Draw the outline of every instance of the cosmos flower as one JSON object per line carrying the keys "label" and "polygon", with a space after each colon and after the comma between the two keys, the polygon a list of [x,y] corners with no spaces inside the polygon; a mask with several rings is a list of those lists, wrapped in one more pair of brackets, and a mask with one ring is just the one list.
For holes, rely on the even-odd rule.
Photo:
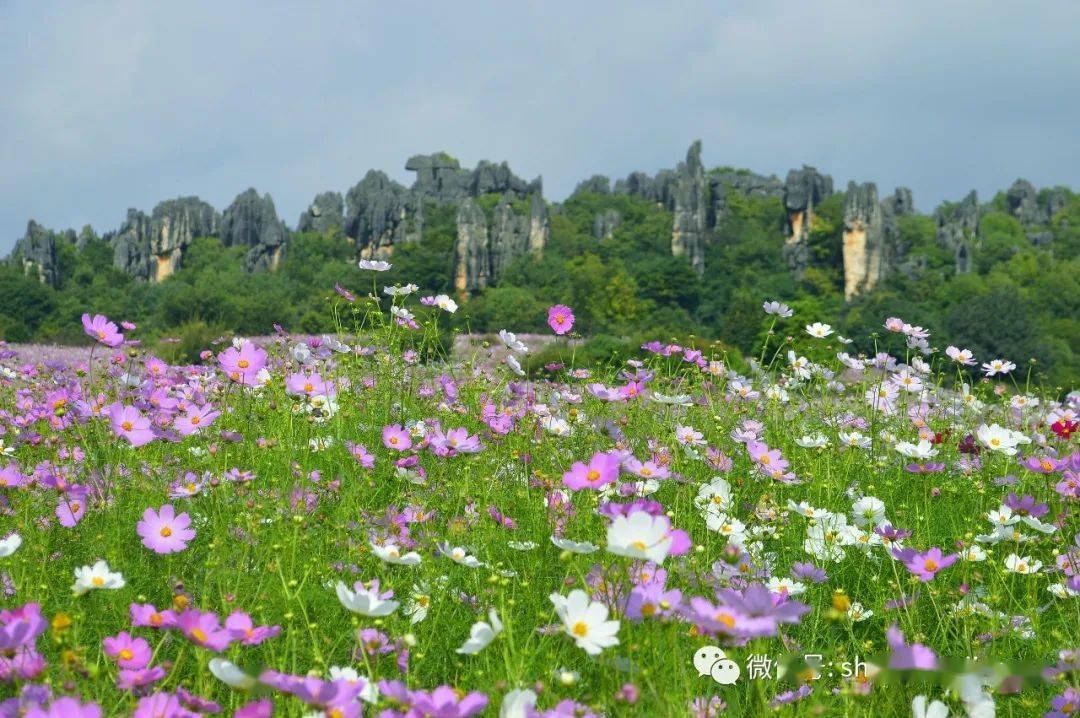
{"label": "cosmos flower", "polygon": [[569,470],[563,474],[563,484],[570,489],[579,490],[584,488],[599,489],[608,484],[615,482],[618,478],[622,461],[617,454],[606,452],[597,452],[593,456],[587,464],[580,462],[574,462]]}
{"label": "cosmos flower", "polygon": [[268,360],[266,351],[247,340],[241,342],[239,347],[231,346],[218,356],[218,361],[222,369],[231,381],[247,386],[259,386],[259,374],[266,368]]}
{"label": "cosmos flower", "polygon": [[13,532],[0,541],[0,558],[5,558],[14,554],[22,544],[22,539],[19,534]]}
{"label": "cosmos flower", "polygon": [[592,601],[586,592],[575,588],[567,597],[553,592],[549,598],[564,626],[564,630],[574,641],[576,645],[590,655],[598,655],[606,648],[620,644],[617,635],[621,622],[615,620],[608,620],[609,610],[605,603]]}
{"label": "cosmos flower", "polygon": [[938,572],[954,564],[958,558],[957,554],[944,555],[938,547],[932,547],[928,551],[920,553],[912,549],[894,549],[891,554],[904,565],[923,582],[927,582],[933,579]]}
{"label": "cosmos flower", "polygon": [[833,331],[830,325],[819,322],[815,322],[805,327],[806,333],[815,338],[824,338],[833,333]]}
{"label": "cosmos flower", "polygon": [[571,308],[561,304],[557,304],[549,308],[547,321],[549,326],[556,335],[564,335],[572,329],[575,321],[575,316]]}
{"label": "cosmos flower", "polygon": [[389,263],[384,261],[363,259],[359,261],[358,265],[361,270],[366,270],[378,272],[384,272],[389,270],[393,266]]}
{"label": "cosmos flower", "polygon": [[125,587],[125,580],[120,573],[111,571],[107,563],[103,560],[99,560],[91,566],[85,566],[75,569],[75,582],[72,587],[73,592],[77,597],[91,590],[100,589],[117,589]]}
{"label": "cosmos flower", "polygon": [[158,554],[165,554],[183,551],[195,536],[196,532],[192,529],[190,516],[186,513],[175,515],[172,504],[164,504],[157,512],[148,507],[142,515],[142,520],[137,523],[136,528],[144,546]]}
{"label": "cosmos flower", "polygon": [[777,301],[766,301],[763,305],[764,312],[769,315],[774,315],[783,318],[788,318],[792,316],[794,312],[785,304]]}
{"label": "cosmos flower", "polygon": [[138,670],[144,668],[149,664],[152,654],[149,643],[141,637],[132,637],[128,632],[120,632],[118,635],[104,638],[103,643],[105,654],[115,659],[121,668]]}
{"label": "cosmos flower", "polygon": [[95,315],[91,318],[91,314],[85,313],[82,316],[82,322],[85,333],[98,342],[109,347],[116,347],[123,343],[124,339],[116,324],[103,315]]}
{"label": "cosmos flower", "polygon": [[112,428],[116,435],[127,440],[134,447],[140,447],[152,441],[155,437],[151,420],[143,415],[137,408],[116,403],[110,407],[108,413]]}
{"label": "cosmos flower", "polygon": [[410,551],[403,554],[399,546],[393,543],[387,543],[382,545],[372,542],[368,545],[370,545],[372,552],[381,560],[387,563],[398,565],[413,566],[418,565],[422,560],[420,554],[415,551]]}
{"label": "cosmos flower", "polygon": [[668,534],[669,524],[665,516],[653,516],[643,511],[638,511],[627,516],[617,515],[607,529],[607,550],[611,553],[632,558],[647,560],[659,564],[663,563],[671,549],[672,537]]}
{"label": "cosmos flower", "polygon": [[461,647],[455,650],[457,654],[473,655],[478,653],[490,644],[503,629],[503,625],[493,607],[488,614],[489,622],[479,621],[473,624],[470,630],[470,636]]}
{"label": "cosmos flower", "polygon": [[345,583],[340,581],[336,583],[335,589],[339,600],[345,608],[364,616],[379,617],[390,615],[399,607],[399,602],[391,600],[394,592],[390,591],[379,593],[379,580],[373,580],[369,587],[358,581],[351,591]]}

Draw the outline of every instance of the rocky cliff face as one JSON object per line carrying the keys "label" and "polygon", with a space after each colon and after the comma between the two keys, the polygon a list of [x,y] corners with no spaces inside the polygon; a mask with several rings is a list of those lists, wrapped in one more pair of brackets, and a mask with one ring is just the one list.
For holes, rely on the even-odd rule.
{"label": "rocky cliff face", "polygon": [[159,282],[171,275],[179,266],[183,253],[195,238],[217,235],[220,230],[221,218],[212,206],[196,197],[183,197],[158,203],[149,216],[137,209],[129,209],[125,220],[117,231],[104,236],[113,246],[115,266],[140,280]]}
{"label": "rocky cliff face", "polygon": [[340,193],[331,191],[318,194],[309,207],[301,215],[297,224],[297,231],[302,232],[323,232],[342,229],[344,221],[344,200]]}
{"label": "rocky cliff face", "polygon": [[455,247],[455,269],[454,286],[459,294],[464,295],[471,290],[486,287],[490,278],[491,258],[489,251],[487,224],[487,218],[482,208],[471,198],[466,198],[460,203],[457,215],[457,239]]}
{"label": "rocky cliff face", "polygon": [[[321,192],[300,216],[296,227],[303,232],[341,231],[345,241],[353,243],[358,257],[390,258],[399,244],[424,241],[425,215],[433,206],[452,207],[457,215],[453,284],[462,295],[492,285],[523,255],[543,252],[549,237],[549,213],[562,209],[543,200],[541,177],[528,182],[514,174],[506,163],[481,162],[470,170],[445,152],[412,156],[404,166],[417,175],[409,188],[372,169],[343,196],[337,192]],[[808,166],[789,171],[783,183],[778,178],[730,168],[704,169],[701,142],[694,142],[678,166],[651,175],[638,171],[614,182],[605,175],[594,175],[578,184],[573,194],[626,195],[646,200],[672,213],[670,248],[672,255],[683,257],[699,273],[705,273],[706,248],[723,236],[721,225],[739,197],[780,198],[785,213],[783,258],[798,277],[811,262],[808,242],[816,208],[834,193],[833,179]],[[291,236],[277,215],[272,198],[249,188],[221,214],[195,196],[160,202],[149,215],[132,208],[119,228],[102,236],[112,249],[115,266],[139,280],[160,282],[182,265],[184,253],[197,236],[218,236],[224,245],[246,247],[245,266],[250,272],[276,268]],[[892,272],[914,277],[926,267],[926,257],[912,254],[901,233],[902,218],[915,212],[910,190],[902,187],[878,202],[876,185],[849,183],[845,197],[842,242],[844,294],[849,299],[871,290]],[[92,230],[52,232],[31,221],[9,259],[42,282],[57,285],[63,270],[59,265],[63,242],[71,243],[78,250],[97,238]],[[1022,223],[1032,244],[1044,244],[1054,240],[1048,226],[1073,195],[1063,187],[1039,190],[1021,178],[1003,195],[1004,209]],[[969,272],[973,252],[977,251],[980,207],[974,191],[958,203],[945,203],[935,211],[937,241],[955,254],[955,272]],[[612,239],[625,218],[611,206],[596,213],[590,230],[597,239]]]}
{"label": "rocky cliff face", "polygon": [[253,187],[238,196],[223,214],[220,237],[224,246],[240,246],[249,248],[245,260],[245,268],[249,271],[262,271],[276,268],[289,237],[289,233],[284,223],[278,218],[272,198],[268,193],[260,197]]}
{"label": "rocky cliff face", "polygon": [[849,181],[845,198],[844,221],[842,247],[845,298],[849,300],[858,294],[871,290],[884,275],[884,218],[875,183],[857,184]]}
{"label": "rocky cliff face", "polygon": [[784,184],[783,199],[786,215],[784,256],[791,269],[800,276],[809,264],[809,248],[807,244],[815,207],[833,194],[833,182],[831,177],[819,173],[815,168],[804,165],[802,169],[789,171]]}
{"label": "rocky cliff face", "polygon": [[672,190],[672,209],[674,216],[671,243],[671,248],[673,256],[685,256],[698,274],[703,274],[705,267],[705,247],[709,228],[707,224],[707,184],[701,158],[701,142],[697,141],[690,147],[685,161],[679,164],[675,173],[675,181]]}
{"label": "rocky cliff face", "polygon": [[59,279],[58,243],[65,242],[75,243],[75,235],[73,230],[59,233],[48,230],[33,220],[29,220],[25,235],[17,241],[11,256],[12,261],[18,262],[25,274],[36,278],[41,282],[53,286],[57,286]]}
{"label": "rocky cliff face", "polygon": [[936,237],[940,244],[954,253],[955,259],[955,269],[957,273],[966,273],[970,271],[973,251],[977,248],[977,236],[979,224],[979,205],[976,191],[972,190],[960,203],[942,205],[935,212],[935,219],[937,227]]}

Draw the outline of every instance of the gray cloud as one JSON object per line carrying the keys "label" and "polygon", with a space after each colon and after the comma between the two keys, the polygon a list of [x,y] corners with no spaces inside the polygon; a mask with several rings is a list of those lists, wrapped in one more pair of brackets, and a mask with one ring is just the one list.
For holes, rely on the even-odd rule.
{"label": "gray cloud", "polygon": [[1080,184],[1079,100],[1074,89],[1080,63],[1075,44],[1080,5],[1065,0],[1026,4],[996,2],[752,2],[336,3],[90,2],[60,5],[18,0],[0,5],[0,251],[7,251],[31,217],[54,229],[91,223],[99,232],[119,225],[129,205],[147,210],[164,198],[195,193],[222,209],[248,185],[273,194],[280,213],[291,225],[317,191],[348,188],[373,167],[408,183],[403,161],[411,154],[445,149],[470,165],[480,159],[507,160],[522,177],[544,174],[546,195],[559,200],[587,175],[672,167],[695,137],[704,140],[706,162],[777,173],[806,162],[838,179],[875,180],[886,192],[899,183],[911,186],[923,211],[976,187],[985,197],[1022,175],[1039,185]]}

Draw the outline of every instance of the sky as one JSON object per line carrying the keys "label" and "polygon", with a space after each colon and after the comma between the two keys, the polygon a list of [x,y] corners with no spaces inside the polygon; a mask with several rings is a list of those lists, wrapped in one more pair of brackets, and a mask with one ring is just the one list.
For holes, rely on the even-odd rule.
{"label": "sky", "polygon": [[882,196],[898,185],[911,187],[921,212],[976,188],[983,200],[1021,176],[1040,186],[1080,186],[1080,54],[1076,45],[1080,3],[1070,0],[1033,3],[906,0],[902,3],[828,0],[723,2],[409,2],[198,2],[0,0],[0,253],[6,254],[32,218],[54,230],[91,224],[99,233],[119,227],[129,206],[149,212],[159,200],[195,194],[221,210],[250,185],[273,196],[280,216],[291,226],[318,192],[345,191],[373,167],[411,185],[404,161],[413,154],[445,150],[470,167],[482,159],[505,161],[525,180],[542,174],[547,198],[563,200],[580,180],[598,172],[613,177],[675,166],[693,140],[702,139],[704,164],[742,167],[783,177],[789,168],[809,164],[832,175],[839,189],[850,180],[876,182]]}

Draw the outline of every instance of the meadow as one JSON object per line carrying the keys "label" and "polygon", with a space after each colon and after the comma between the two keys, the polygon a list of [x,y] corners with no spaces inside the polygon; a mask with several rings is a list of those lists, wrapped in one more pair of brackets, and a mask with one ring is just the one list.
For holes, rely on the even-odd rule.
{"label": "meadow", "polygon": [[82,327],[94,344],[70,354],[0,346],[0,716],[371,716],[392,717],[539,716],[1070,716],[1080,713],[1080,455],[1076,443],[1080,396],[1031,386],[1025,357],[977,357],[895,317],[883,317],[880,332],[850,344],[819,317],[802,317],[776,301],[761,306],[768,341],[752,359],[659,336],[630,361],[580,365],[575,354],[573,308],[556,305],[547,316],[559,360],[533,367],[530,347],[508,330],[447,355],[442,339],[458,308],[449,296],[419,297],[415,285],[380,287],[380,263],[370,262],[371,290],[339,288],[328,308],[339,330],[334,336],[225,338],[207,347],[196,366],[171,365],[140,344],[137,326],[88,312]]}

